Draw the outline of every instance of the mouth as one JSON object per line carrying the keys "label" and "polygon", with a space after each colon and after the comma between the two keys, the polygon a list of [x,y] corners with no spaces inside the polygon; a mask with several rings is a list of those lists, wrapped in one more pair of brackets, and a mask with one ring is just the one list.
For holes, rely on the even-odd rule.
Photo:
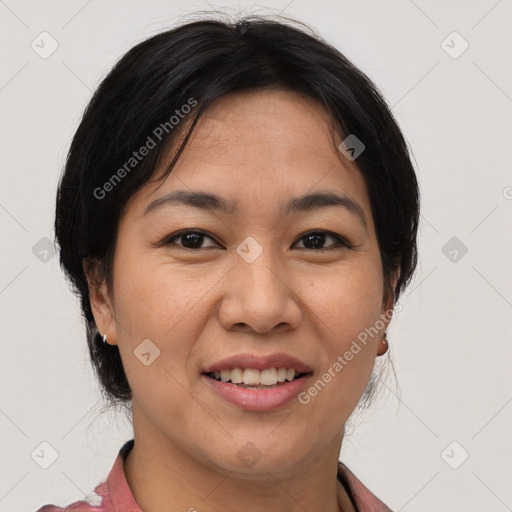
{"label": "mouth", "polygon": [[274,389],[282,386],[289,382],[295,381],[305,377],[311,375],[311,372],[299,372],[292,368],[280,367],[282,368],[269,368],[261,371],[257,369],[249,368],[244,369],[240,368],[228,369],[212,372],[203,372],[204,375],[216,381],[235,385],[242,388],[257,389],[265,390],[266,389]]}
{"label": "mouth", "polygon": [[313,367],[293,356],[282,352],[264,355],[252,353],[239,353],[223,359],[203,368],[201,378],[215,398],[221,398],[224,403],[228,403],[246,411],[273,411],[288,406],[303,390],[313,374]]}
{"label": "mouth", "polygon": [[307,385],[307,381],[311,378],[312,372],[301,373],[291,369],[272,368],[261,371],[249,368],[245,369],[235,368],[236,369],[211,372],[202,372],[201,377],[215,396],[222,399],[222,401],[245,411],[258,412],[269,412],[284,408],[289,405],[297,398]]}

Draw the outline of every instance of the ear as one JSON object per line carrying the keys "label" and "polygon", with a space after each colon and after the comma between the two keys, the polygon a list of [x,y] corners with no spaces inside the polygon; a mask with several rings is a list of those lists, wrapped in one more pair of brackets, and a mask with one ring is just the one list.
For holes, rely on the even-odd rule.
{"label": "ear", "polygon": [[390,281],[390,291],[387,297],[384,293],[382,304],[381,314],[386,314],[386,312],[392,312],[394,305],[394,300],[397,283],[399,279],[400,275],[400,269],[397,269],[396,273],[393,274]]}
{"label": "ear", "polygon": [[382,329],[382,337],[378,344],[377,357],[385,354],[388,348],[387,340],[386,340],[384,335],[392,318],[394,310],[394,299],[396,287],[398,280],[400,276],[400,270],[398,270],[393,276],[391,280],[391,290],[387,297],[385,295],[383,298],[382,309],[381,308],[380,320],[384,323],[384,327]]}
{"label": "ear", "polygon": [[117,345],[117,340],[116,325],[113,304],[108,292],[105,280],[100,278],[100,263],[98,259],[85,258],[83,261],[83,268],[87,279],[89,292],[89,298],[96,325],[101,335],[107,334],[107,342],[111,345]]}

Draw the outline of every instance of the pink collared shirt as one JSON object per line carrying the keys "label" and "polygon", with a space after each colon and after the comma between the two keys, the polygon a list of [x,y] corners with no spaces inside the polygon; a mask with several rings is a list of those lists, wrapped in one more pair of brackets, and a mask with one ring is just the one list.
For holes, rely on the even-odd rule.
{"label": "pink collared shirt", "polygon": [[[143,512],[135,500],[127,482],[124,471],[124,460],[134,444],[134,438],[123,445],[106,480],[96,486],[95,490],[84,500],[75,502],[64,508],[48,504],[35,511],[37,512]],[[387,506],[370,492],[343,463],[339,462],[338,469],[338,478],[345,488],[358,512],[393,512]]]}

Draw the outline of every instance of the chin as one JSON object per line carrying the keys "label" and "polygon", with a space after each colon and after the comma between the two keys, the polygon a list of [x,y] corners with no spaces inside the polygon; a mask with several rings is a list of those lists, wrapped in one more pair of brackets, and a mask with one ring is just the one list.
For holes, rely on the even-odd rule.
{"label": "chin", "polygon": [[303,452],[298,453],[293,447],[287,448],[282,445],[278,446],[274,446],[270,443],[265,443],[265,438],[263,435],[260,442],[253,438],[254,442],[250,441],[233,441],[225,450],[221,450],[219,454],[208,454],[209,463],[226,472],[236,474],[239,478],[247,480],[268,480],[268,473],[276,474],[282,472],[286,474],[296,467],[299,461],[297,459]]}

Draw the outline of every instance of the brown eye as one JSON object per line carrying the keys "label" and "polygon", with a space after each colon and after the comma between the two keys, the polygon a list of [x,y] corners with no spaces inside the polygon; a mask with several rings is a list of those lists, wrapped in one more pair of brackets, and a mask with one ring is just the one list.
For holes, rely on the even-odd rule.
{"label": "brown eye", "polygon": [[[201,247],[205,240],[206,239],[213,241],[213,239],[204,233],[200,231],[196,230],[186,230],[172,235],[166,239],[165,245],[178,245],[186,249],[200,249],[205,247]],[[176,244],[174,240],[179,240],[180,243]],[[211,245],[206,247],[211,247]]]}
{"label": "brown eye", "polygon": [[[326,250],[329,249],[335,249],[340,247],[340,246],[344,247],[351,248],[351,245],[342,238],[334,234],[327,231],[312,231],[301,236],[299,240],[303,242],[303,247],[298,248],[311,249],[309,250],[322,249]],[[323,247],[326,242],[329,238],[336,242],[326,247]]]}

